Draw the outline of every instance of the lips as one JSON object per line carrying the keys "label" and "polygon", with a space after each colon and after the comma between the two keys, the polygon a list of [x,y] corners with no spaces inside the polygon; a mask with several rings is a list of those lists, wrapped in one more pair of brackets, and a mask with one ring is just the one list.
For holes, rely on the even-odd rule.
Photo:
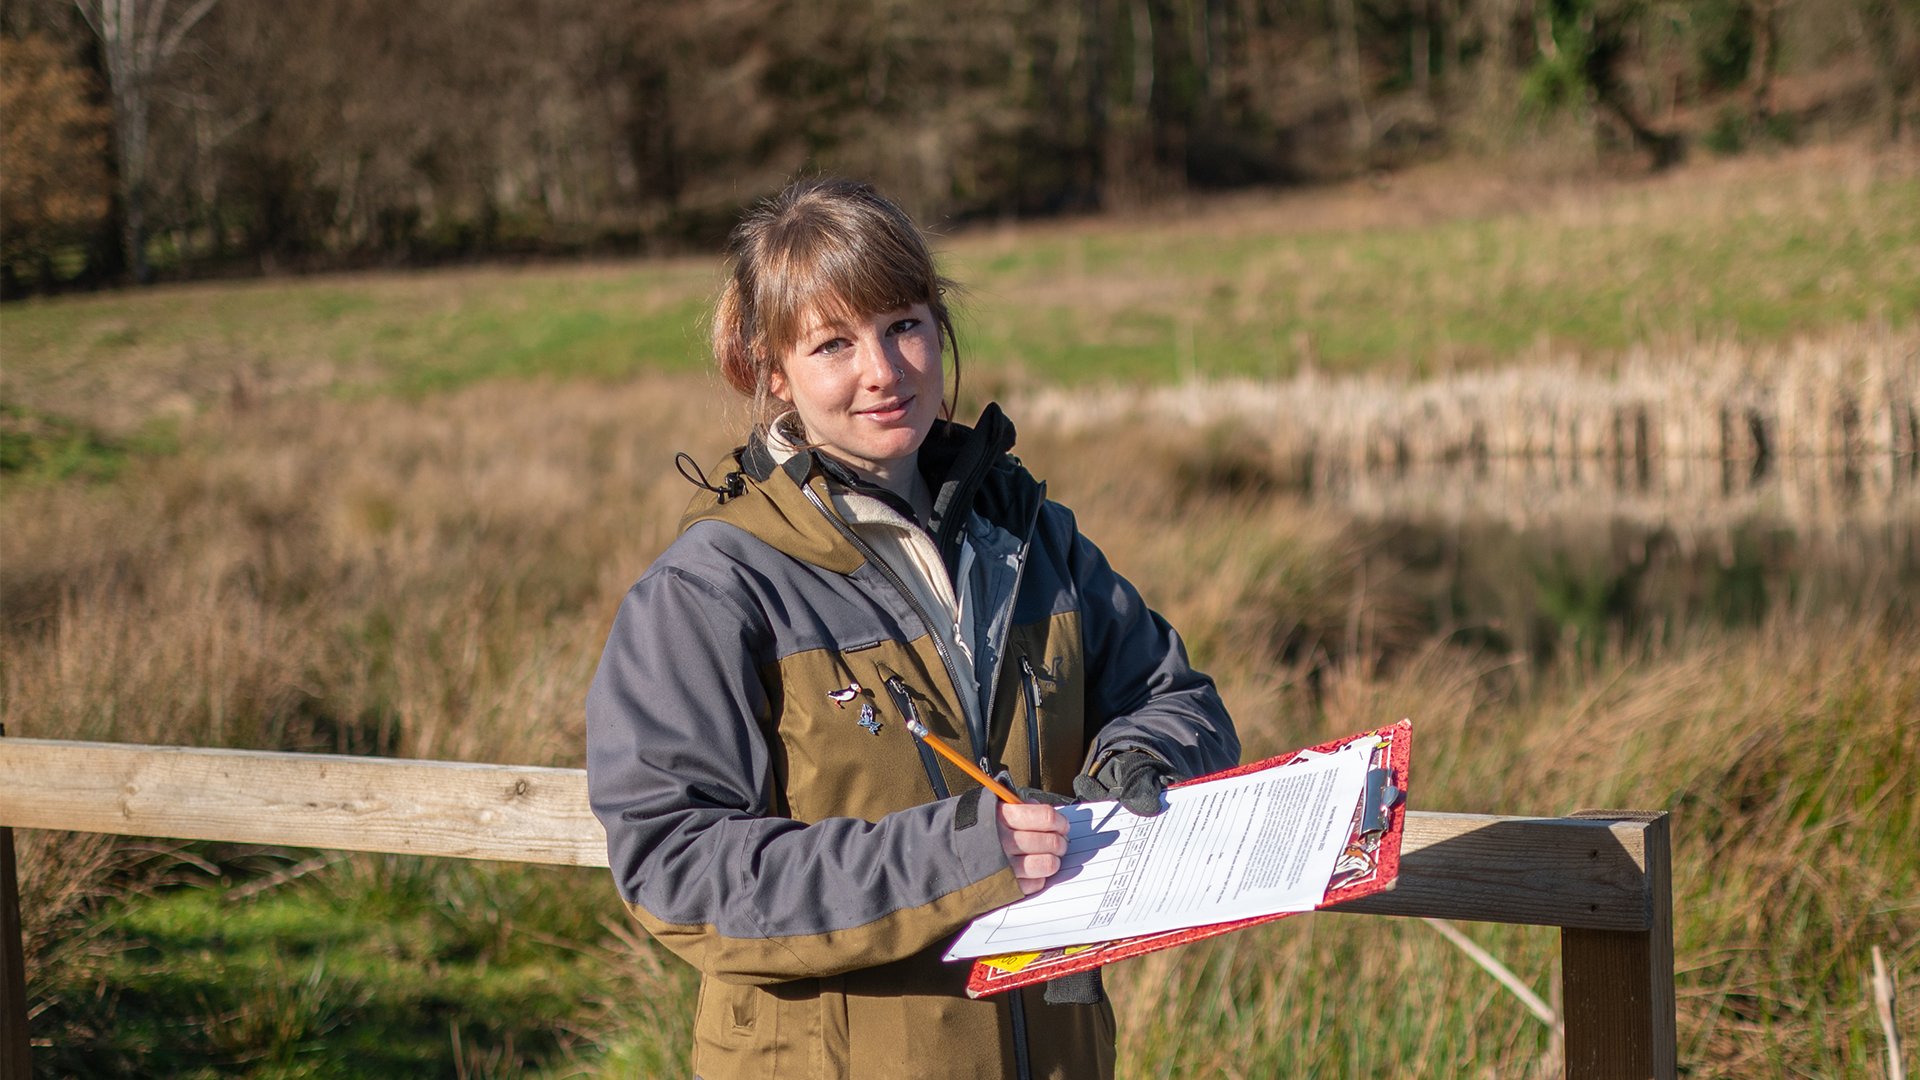
{"label": "lips", "polygon": [[893,423],[905,418],[915,400],[915,396],[887,403],[880,406],[860,411],[856,414],[881,423]]}

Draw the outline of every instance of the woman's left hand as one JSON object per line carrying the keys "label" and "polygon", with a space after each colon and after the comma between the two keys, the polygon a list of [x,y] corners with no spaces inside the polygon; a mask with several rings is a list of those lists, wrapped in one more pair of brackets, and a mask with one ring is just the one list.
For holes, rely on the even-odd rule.
{"label": "woman's left hand", "polygon": [[1002,845],[1023,895],[1030,895],[1044,886],[1048,878],[1059,870],[1061,857],[1066,853],[1069,826],[1066,818],[1051,806],[1032,804],[1014,805],[996,802],[998,829]]}

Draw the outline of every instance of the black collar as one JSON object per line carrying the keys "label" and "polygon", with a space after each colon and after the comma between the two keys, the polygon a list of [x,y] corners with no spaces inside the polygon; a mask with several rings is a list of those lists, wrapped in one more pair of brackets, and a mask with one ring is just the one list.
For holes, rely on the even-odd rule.
{"label": "black collar", "polygon": [[[956,572],[963,526],[997,467],[1024,474],[1007,454],[1015,444],[1016,430],[997,403],[988,403],[972,427],[943,420],[936,423],[920,449],[917,465],[934,498],[931,519],[920,523],[933,538],[950,575]],[[767,481],[778,468],[798,486],[804,486],[816,471],[842,487],[880,500],[910,521],[919,522],[909,503],[893,492],[865,480],[839,462],[810,448],[799,450],[784,463],[776,464],[761,434],[755,433],[737,455],[744,471],[759,484]],[[1025,490],[1032,482],[990,495],[991,506],[978,507],[991,520],[1024,523],[1033,493]]]}

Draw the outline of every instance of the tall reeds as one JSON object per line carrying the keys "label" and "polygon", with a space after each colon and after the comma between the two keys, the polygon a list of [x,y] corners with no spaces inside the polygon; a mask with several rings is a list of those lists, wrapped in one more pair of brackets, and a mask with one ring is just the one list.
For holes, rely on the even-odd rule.
{"label": "tall reeds", "polygon": [[1773,518],[1805,532],[1826,535],[1863,521],[1912,524],[1920,506],[1920,332],[1859,329],[1779,348],[1706,345],[1668,356],[1637,350],[1611,371],[1584,370],[1570,362],[1526,364],[1415,381],[1369,376],[1329,378],[1310,371],[1280,383],[1190,382],[1167,387],[1035,391],[1017,413],[1070,429],[1148,418],[1195,426],[1236,426],[1264,451],[1259,464],[1290,485],[1363,513],[1493,517],[1520,525],[1573,516],[1621,518],[1700,531],[1755,517]]}

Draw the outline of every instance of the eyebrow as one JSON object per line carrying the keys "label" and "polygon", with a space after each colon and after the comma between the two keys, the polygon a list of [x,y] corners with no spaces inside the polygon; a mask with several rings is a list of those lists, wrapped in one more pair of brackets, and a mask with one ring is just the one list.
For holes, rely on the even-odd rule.
{"label": "eyebrow", "polygon": [[[794,339],[796,343],[812,341],[822,335],[844,335],[855,330],[851,320],[844,318],[835,318],[828,320],[814,323],[796,335]],[[871,314],[876,315],[893,315],[899,313],[905,313],[901,318],[916,318],[911,311],[917,302],[910,302],[897,308]]]}
{"label": "eyebrow", "polygon": [[818,339],[828,335],[837,336],[844,336],[850,329],[845,322],[837,321],[814,324],[799,334],[796,340],[803,343],[818,343]]}

